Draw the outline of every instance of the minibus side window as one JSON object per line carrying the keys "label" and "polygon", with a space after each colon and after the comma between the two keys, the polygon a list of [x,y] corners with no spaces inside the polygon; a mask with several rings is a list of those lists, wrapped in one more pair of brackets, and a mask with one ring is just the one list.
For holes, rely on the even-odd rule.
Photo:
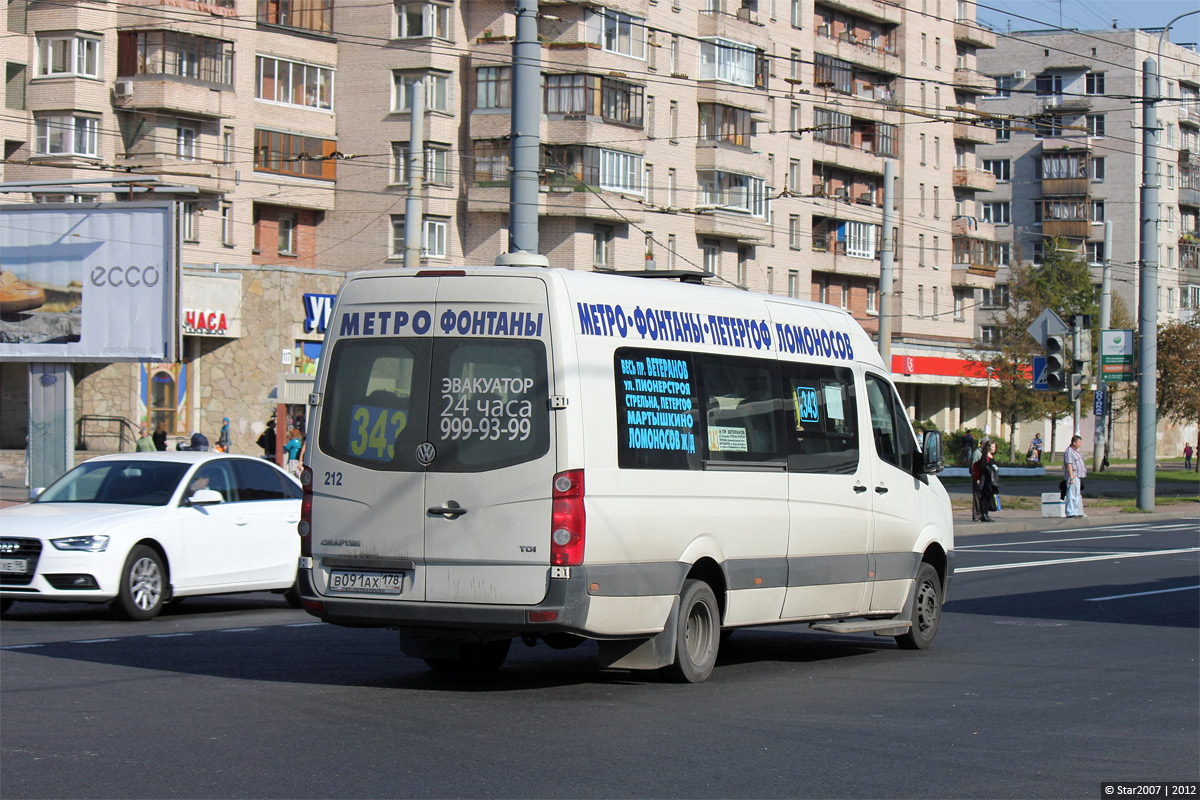
{"label": "minibus side window", "polygon": [[415,456],[416,447],[424,440],[430,339],[346,339],[338,342],[331,353],[318,443],[321,451],[344,461],[379,470],[421,470]]}
{"label": "minibus side window", "polygon": [[620,348],[614,354],[614,372],[618,466],[623,469],[665,469],[678,470],[699,469],[698,440],[703,434],[699,418],[695,376],[691,354],[672,351]]}
{"label": "minibus side window", "polygon": [[700,381],[700,397],[704,418],[704,451],[707,461],[729,463],[750,462],[755,463],[783,461],[781,408],[776,387],[776,368],[774,362],[756,359],[704,356],[697,358]]}
{"label": "minibus side window", "polygon": [[849,368],[822,365],[786,363],[782,365],[789,436],[788,468],[793,472],[833,474],[853,474],[857,469],[859,458],[859,445],[856,398],[853,373]]}
{"label": "minibus side window", "polygon": [[915,449],[915,443],[903,413],[903,409],[890,385],[883,378],[869,374],[865,378],[876,450],[880,458],[908,473],[912,473]]}

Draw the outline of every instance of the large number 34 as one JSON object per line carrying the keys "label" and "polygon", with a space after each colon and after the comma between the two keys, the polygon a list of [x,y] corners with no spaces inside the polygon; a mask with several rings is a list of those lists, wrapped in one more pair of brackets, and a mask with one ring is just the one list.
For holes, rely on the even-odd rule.
{"label": "large number 34", "polygon": [[394,443],[398,434],[405,427],[406,417],[405,411],[366,406],[357,406],[353,409],[350,448],[352,455],[378,460],[391,460],[394,455]]}

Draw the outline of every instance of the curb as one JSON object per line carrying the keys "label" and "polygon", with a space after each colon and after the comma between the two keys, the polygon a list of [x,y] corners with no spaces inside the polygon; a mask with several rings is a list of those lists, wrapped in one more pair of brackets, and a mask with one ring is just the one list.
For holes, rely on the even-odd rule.
{"label": "curb", "polygon": [[[997,518],[994,522],[988,523],[954,520],[954,533],[956,537],[998,533],[1007,533],[1031,531],[1052,531],[1089,528],[1199,517],[1200,507],[1192,505],[1186,508],[1145,513],[1129,513],[1094,515],[1079,519],[1043,517],[1016,519]],[[1196,527],[1200,531],[1200,521]]]}

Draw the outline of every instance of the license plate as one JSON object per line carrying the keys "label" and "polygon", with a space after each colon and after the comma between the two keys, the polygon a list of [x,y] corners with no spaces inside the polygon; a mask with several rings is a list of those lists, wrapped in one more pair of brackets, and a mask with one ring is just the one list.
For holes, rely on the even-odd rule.
{"label": "license plate", "polygon": [[395,572],[379,572],[332,570],[329,581],[329,591],[337,593],[361,593],[398,595],[402,593],[405,573],[401,571]]}
{"label": "license plate", "polygon": [[28,571],[28,560],[24,559],[0,559],[0,572],[7,573],[24,573]]}

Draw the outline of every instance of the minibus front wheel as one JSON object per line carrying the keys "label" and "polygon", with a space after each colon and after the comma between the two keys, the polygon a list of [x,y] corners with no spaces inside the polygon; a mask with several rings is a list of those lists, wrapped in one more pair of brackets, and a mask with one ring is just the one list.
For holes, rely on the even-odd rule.
{"label": "minibus front wheel", "polygon": [[942,584],[937,572],[933,566],[927,562],[922,562],[917,572],[913,589],[911,627],[906,633],[895,637],[898,645],[903,649],[915,650],[928,648],[932,643],[939,627],[942,607]]}

